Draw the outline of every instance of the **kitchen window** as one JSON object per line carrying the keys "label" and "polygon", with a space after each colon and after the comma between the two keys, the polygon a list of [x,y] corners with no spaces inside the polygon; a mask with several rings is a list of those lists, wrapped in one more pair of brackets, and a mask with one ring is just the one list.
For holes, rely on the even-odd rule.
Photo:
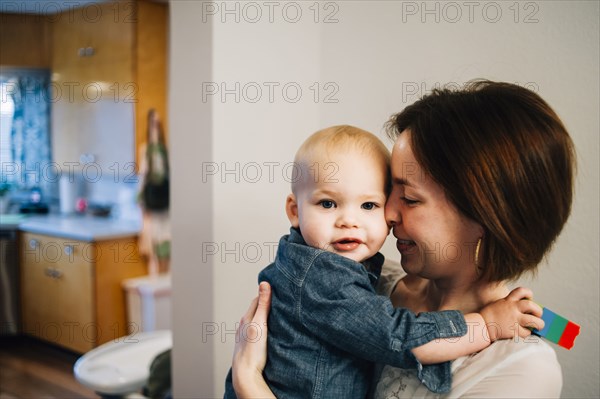
{"label": "kitchen window", "polygon": [[19,188],[29,188],[40,186],[44,178],[43,174],[51,161],[50,136],[50,75],[49,70],[45,69],[2,68],[0,72],[1,99],[0,108],[0,167],[0,182],[9,183]]}
{"label": "kitchen window", "polygon": [[[8,94],[9,85],[3,81],[1,84],[1,96],[2,100],[0,110],[0,159],[2,163],[12,163],[12,142],[11,138],[12,122],[14,114],[14,102],[11,95],[10,97]],[[3,167],[1,171],[5,171]]]}

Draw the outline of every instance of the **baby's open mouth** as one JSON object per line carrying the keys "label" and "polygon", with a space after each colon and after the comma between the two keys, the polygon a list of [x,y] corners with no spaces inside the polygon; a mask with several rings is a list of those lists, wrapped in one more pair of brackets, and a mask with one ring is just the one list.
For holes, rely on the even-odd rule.
{"label": "baby's open mouth", "polygon": [[341,239],[336,241],[331,245],[338,251],[350,251],[356,249],[362,242],[361,240],[353,238],[343,238]]}

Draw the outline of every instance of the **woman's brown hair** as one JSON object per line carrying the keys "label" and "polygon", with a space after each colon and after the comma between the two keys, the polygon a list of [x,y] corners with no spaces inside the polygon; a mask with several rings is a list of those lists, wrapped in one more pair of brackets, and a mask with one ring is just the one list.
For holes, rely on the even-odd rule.
{"label": "woman's brown hair", "polygon": [[482,225],[484,229],[478,263],[481,278],[491,282],[518,278],[524,271],[534,271],[561,231],[570,213],[573,193],[575,158],[572,140],[559,117],[541,97],[532,91],[513,84],[487,81],[471,81],[461,90],[437,89],[392,117],[387,125],[390,137],[395,138],[405,130],[411,130],[411,146],[416,159],[432,178],[443,187],[449,200],[465,215]]}

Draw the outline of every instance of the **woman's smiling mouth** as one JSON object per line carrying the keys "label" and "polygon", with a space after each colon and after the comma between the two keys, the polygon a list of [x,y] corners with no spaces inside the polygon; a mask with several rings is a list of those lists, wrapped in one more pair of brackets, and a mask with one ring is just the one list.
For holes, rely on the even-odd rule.
{"label": "woman's smiling mouth", "polygon": [[413,252],[416,248],[416,244],[414,241],[410,240],[401,239],[397,239],[397,245],[396,243],[397,249],[402,253],[400,254],[405,254]]}

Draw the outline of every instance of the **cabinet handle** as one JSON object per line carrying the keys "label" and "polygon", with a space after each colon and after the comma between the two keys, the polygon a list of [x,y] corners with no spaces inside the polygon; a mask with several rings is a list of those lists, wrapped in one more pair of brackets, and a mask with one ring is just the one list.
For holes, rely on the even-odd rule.
{"label": "cabinet handle", "polygon": [[29,245],[30,249],[35,249],[39,247],[39,241],[35,239],[30,239],[29,241]]}
{"label": "cabinet handle", "polygon": [[95,52],[95,49],[92,47],[81,47],[83,48],[79,48],[77,53],[79,57],[86,57],[93,56]]}
{"label": "cabinet handle", "polygon": [[44,271],[44,274],[50,278],[59,279],[62,277],[63,273],[63,272],[57,269],[49,267],[46,267]]}

